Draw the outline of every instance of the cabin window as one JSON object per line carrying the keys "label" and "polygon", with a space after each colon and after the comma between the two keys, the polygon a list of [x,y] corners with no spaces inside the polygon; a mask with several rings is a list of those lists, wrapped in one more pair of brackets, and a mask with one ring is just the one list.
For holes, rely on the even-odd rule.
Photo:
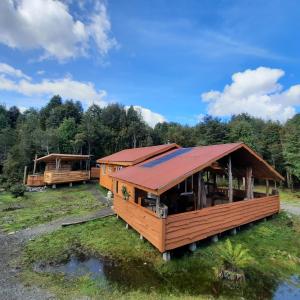
{"label": "cabin window", "polygon": [[102,164],[102,174],[105,175],[105,168],[106,168],[105,164]]}

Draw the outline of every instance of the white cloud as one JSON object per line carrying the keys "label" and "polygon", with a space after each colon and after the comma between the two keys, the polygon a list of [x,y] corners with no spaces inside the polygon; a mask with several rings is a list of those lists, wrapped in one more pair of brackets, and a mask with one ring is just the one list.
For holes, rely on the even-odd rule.
{"label": "white cloud", "polygon": [[[64,98],[78,100],[89,105],[93,103],[103,106],[107,105],[105,98],[107,94],[105,90],[96,90],[95,86],[90,82],[82,82],[74,80],[70,77],[66,77],[57,79],[44,79],[39,82],[33,82],[21,71],[13,68],[12,66],[6,65],[6,67],[1,69],[1,63],[0,65],[0,90],[15,92],[27,96],[36,96],[47,97],[58,94]],[[11,75],[10,78],[6,75]]]}
{"label": "white cloud", "polygon": [[[136,105],[132,107],[136,110],[136,111],[140,113],[146,123],[153,128],[154,128],[157,123],[161,123],[166,121],[166,118],[160,114],[154,112],[149,109],[139,106]],[[126,109],[130,108],[128,107],[130,106],[126,106]]]}
{"label": "white cloud", "polygon": [[291,86],[288,90],[282,91],[283,87],[278,83],[279,79],[284,75],[284,71],[280,69],[275,69],[264,67],[260,67],[254,70],[249,69],[243,72],[239,72],[232,75],[232,83],[225,86],[223,91],[210,91],[202,94],[202,100],[208,103],[208,113],[217,116],[229,116],[234,114],[247,113],[251,115],[265,119],[276,120],[283,122],[292,117],[296,112],[294,105],[300,105],[300,85]]}
{"label": "white cloud", "polygon": [[107,14],[105,5],[97,0],[92,13],[84,24],[81,20],[77,20],[72,16],[66,3],[55,0],[0,0],[0,42],[12,48],[27,49],[44,49],[43,58],[54,57],[60,60],[63,60],[81,55],[86,55],[91,41],[96,43],[99,53],[104,55],[117,44],[114,38],[110,38],[110,21]]}
{"label": "white cloud", "polygon": [[[89,106],[94,103],[102,107],[106,106],[108,102],[106,99],[108,93],[104,90],[96,90],[95,86],[90,82],[82,82],[74,80],[70,77],[71,76],[57,79],[44,79],[39,82],[34,82],[25,74],[20,70],[16,69],[9,65],[0,63],[0,90],[5,91],[18,93],[18,94],[30,97],[37,97],[48,98],[54,95],[59,94],[62,98],[69,99],[78,100]],[[166,119],[161,115],[141,106],[134,106],[134,109],[140,113],[149,126],[154,127],[157,123],[166,121]],[[18,107],[24,111],[27,107],[20,106]]]}
{"label": "white cloud", "polygon": [[0,63],[0,74],[4,74],[9,75],[14,77],[23,78],[28,79],[26,80],[31,80],[31,78],[23,73],[21,70],[13,68],[13,67],[9,65],[4,63]]}

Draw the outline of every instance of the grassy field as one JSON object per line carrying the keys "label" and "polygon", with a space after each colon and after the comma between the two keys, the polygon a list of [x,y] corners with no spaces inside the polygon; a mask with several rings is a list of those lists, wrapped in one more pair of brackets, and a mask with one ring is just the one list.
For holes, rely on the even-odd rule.
{"label": "grassy field", "polygon": [[[117,297],[123,299],[140,299],[146,297],[150,299],[209,299],[213,295],[218,296],[222,299],[239,299],[243,297],[247,299],[269,298],[280,280],[288,279],[292,274],[300,274],[300,226],[299,219],[292,219],[283,213],[267,222],[259,222],[251,229],[246,227],[233,237],[225,236],[216,244],[201,241],[200,248],[193,254],[189,254],[186,250],[184,256],[166,263],[161,260],[161,255],[147,242],[139,240],[139,235],[132,230],[126,230],[123,222],[112,217],[82,225],[63,229],[30,242],[25,250],[22,262],[24,267],[23,278],[24,282],[28,284],[33,281],[43,287],[57,294],[60,299],[70,299],[84,295],[90,296],[94,299],[113,299]],[[158,283],[145,284],[145,278],[140,274],[140,281],[144,283],[138,288],[125,289],[113,283],[109,284],[85,276],[77,278],[68,278],[61,275],[36,273],[32,271],[32,264],[36,262],[48,264],[56,264],[67,260],[72,253],[84,253],[89,256],[98,257],[112,257],[122,265],[128,266],[128,276],[139,276],[138,268],[146,264],[152,275],[158,278]],[[245,269],[246,283],[239,287],[223,286],[216,278],[215,271],[221,264],[220,252],[227,238],[235,245],[239,243],[248,250],[253,259],[250,265]]]}
{"label": "grassy field", "polygon": [[90,184],[84,185],[74,185],[72,188],[68,187],[60,187],[53,190],[49,188],[45,191],[41,192],[36,192],[26,193],[24,197],[13,198],[11,194],[7,192],[0,192],[0,228],[6,232],[20,230],[35,225],[48,222],[57,218],[69,215],[80,215],[85,214],[93,210],[101,208],[101,204],[91,191],[91,189],[99,189],[97,184]]}
{"label": "grassy field", "polygon": [[[300,274],[300,220],[296,217],[289,217],[284,213],[280,213],[277,217],[266,222],[258,222],[251,229],[246,226],[235,236],[223,236],[219,242],[215,244],[205,241],[200,242],[198,250],[191,255],[186,249],[178,253],[180,257],[166,263],[162,261],[161,254],[146,241],[142,241],[134,230],[126,230],[124,222],[113,217],[61,229],[51,234],[42,236],[28,243],[18,263],[22,265],[22,281],[27,285],[34,283],[53,292],[61,299],[72,299],[87,295],[93,299],[168,299],[172,300],[183,299],[191,300],[198,299],[242,299],[263,299],[271,297],[279,282],[295,274]],[[80,215],[102,207],[94,193],[105,193],[97,185],[90,184],[65,187],[38,193],[27,193],[26,197],[14,199],[9,193],[0,193],[0,227],[8,232],[46,222],[67,215]],[[38,273],[33,270],[33,264],[55,265],[68,261],[71,256],[78,254],[98,258],[107,258],[118,264],[128,278],[128,283],[134,282],[138,284],[125,286],[113,281],[101,279],[94,280],[88,276],[70,277],[52,273]],[[248,249],[252,259],[250,264],[245,268],[246,282],[238,286],[225,284],[216,278],[216,271],[222,264],[220,253],[228,237],[234,245],[241,244],[244,249]],[[280,191],[282,201],[294,204],[299,203],[300,192],[293,193],[286,191]]]}

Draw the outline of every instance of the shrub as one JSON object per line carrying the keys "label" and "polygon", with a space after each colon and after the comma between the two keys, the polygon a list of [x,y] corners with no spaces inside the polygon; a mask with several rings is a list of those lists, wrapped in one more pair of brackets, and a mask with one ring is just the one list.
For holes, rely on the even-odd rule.
{"label": "shrub", "polygon": [[11,194],[16,198],[19,197],[23,197],[26,190],[26,187],[22,184],[16,184],[12,186],[11,185],[10,190]]}

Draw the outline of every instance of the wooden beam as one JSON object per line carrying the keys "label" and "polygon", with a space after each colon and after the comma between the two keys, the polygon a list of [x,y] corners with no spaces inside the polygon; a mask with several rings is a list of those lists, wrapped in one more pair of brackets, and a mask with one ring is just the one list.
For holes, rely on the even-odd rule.
{"label": "wooden beam", "polygon": [[228,159],[228,192],[229,202],[233,202],[233,186],[232,171],[232,167],[231,156],[229,156]]}

